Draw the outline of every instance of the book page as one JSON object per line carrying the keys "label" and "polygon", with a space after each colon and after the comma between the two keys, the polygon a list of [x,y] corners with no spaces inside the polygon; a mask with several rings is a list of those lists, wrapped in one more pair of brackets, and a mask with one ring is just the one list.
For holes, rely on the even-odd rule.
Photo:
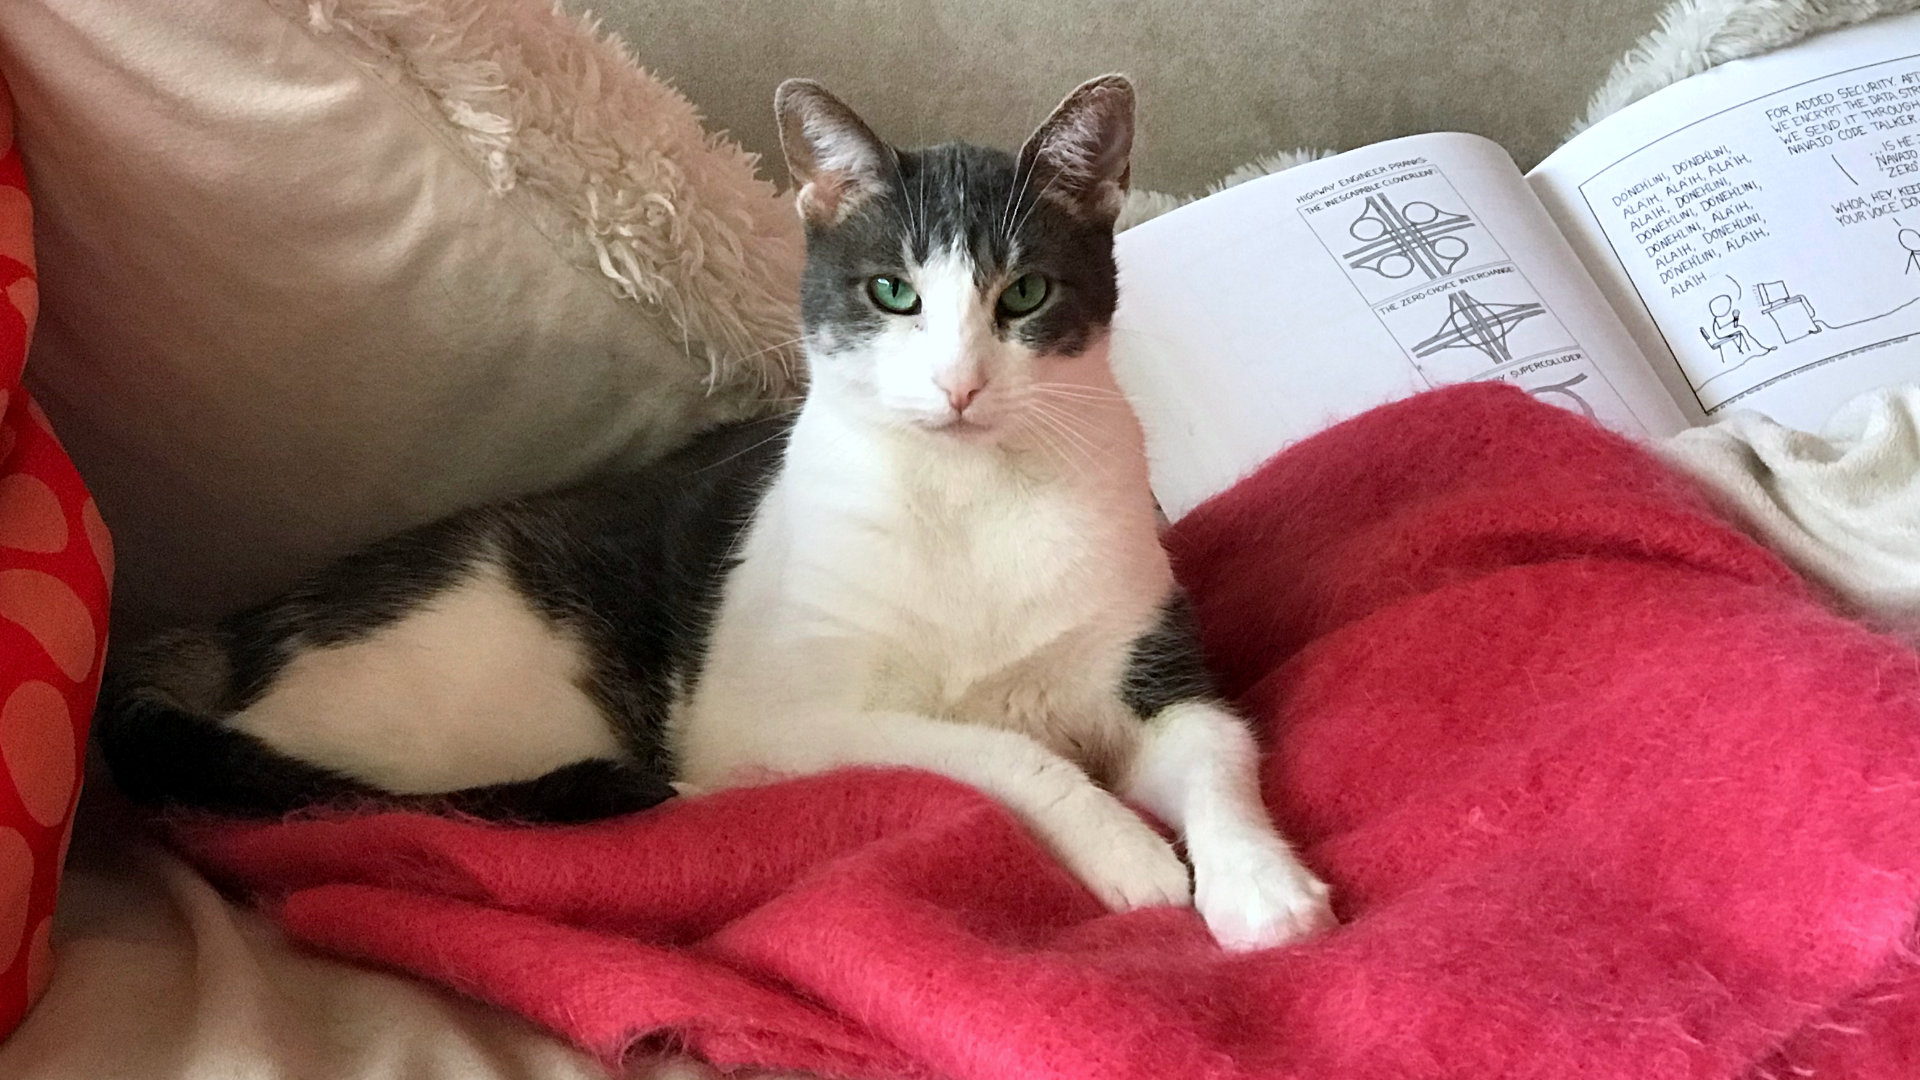
{"label": "book page", "polygon": [[1574,139],[1535,169],[1530,181],[1690,419],[1701,423],[1731,409],[1754,409],[1790,426],[1816,430],[1841,402],[1871,388],[1920,377],[1920,15],[1907,15],[1837,32],[1755,60],[1734,62],[1677,84],[1623,110]]}
{"label": "book page", "polygon": [[1168,515],[1177,518],[1290,443],[1379,404],[1445,384],[1500,378],[1624,432],[1665,436],[1686,424],[1503,150],[1475,135],[1418,135],[1373,146],[1236,186],[1119,234],[1121,294],[1112,337],[1115,371],[1146,426],[1156,493]]}

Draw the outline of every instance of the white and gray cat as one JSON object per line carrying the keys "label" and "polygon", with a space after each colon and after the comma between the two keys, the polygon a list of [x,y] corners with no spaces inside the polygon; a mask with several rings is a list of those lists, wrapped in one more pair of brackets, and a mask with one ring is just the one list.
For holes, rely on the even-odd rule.
{"label": "white and gray cat", "polygon": [[[683,792],[862,763],[924,768],[972,785],[1004,804],[1113,909],[1192,902],[1228,948],[1266,947],[1331,923],[1326,891],[1275,831],[1259,796],[1254,735],[1214,694],[1159,536],[1139,425],[1110,374],[1106,344],[1117,288],[1111,231],[1128,183],[1134,92],[1111,75],[1076,88],[1015,156],[962,144],[899,152],[816,83],[783,84],[775,105],[809,245],[801,300],[810,389],[797,415],[720,429],[650,469],[558,493],[475,509],[375,545],[218,627],[168,634],[118,661],[105,689],[98,730],[110,765],[129,794],[157,804],[263,814],[366,796],[522,819],[575,820],[638,809]],[[1183,836],[1194,878],[1171,846],[1119,798],[1148,808]]]}

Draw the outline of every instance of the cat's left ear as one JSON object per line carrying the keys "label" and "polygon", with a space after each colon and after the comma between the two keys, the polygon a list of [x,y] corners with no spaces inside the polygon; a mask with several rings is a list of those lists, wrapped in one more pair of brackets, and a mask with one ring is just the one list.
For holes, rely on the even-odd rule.
{"label": "cat's left ear", "polygon": [[863,199],[884,189],[883,171],[891,167],[893,151],[847,106],[817,82],[791,78],[780,85],[775,94],[775,108],[782,148],[790,174],[798,187],[796,201],[802,217],[810,224],[829,225],[839,221]]}
{"label": "cat's left ear", "polygon": [[1031,186],[1062,202],[1079,217],[1111,225],[1121,211],[1130,180],[1130,156],[1134,127],[1134,92],[1129,79],[1116,73],[1089,80],[1071,92],[1029,139],[1020,153],[1021,172],[1032,174]]}

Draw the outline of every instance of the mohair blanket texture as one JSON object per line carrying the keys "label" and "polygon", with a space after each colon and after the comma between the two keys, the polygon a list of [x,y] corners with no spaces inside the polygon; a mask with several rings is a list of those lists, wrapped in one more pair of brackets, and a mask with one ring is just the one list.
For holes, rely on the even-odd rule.
{"label": "mohair blanket texture", "polygon": [[615,1065],[640,1048],[681,1047],[722,1066],[804,1070],[830,1076],[1029,1080],[1540,1078],[1910,1078],[1920,1073],[1920,977],[1910,959],[1920,882],[1920,657],[1899,641],[1842,618],[1778,559],[1718,518],[1692,484],[1628,442],[1509,388],[1474,384],[1383,407],[1298,444],[1179,523],[1168,538],[1220,675],[1266,738],[1265,793],[1275,816],[1334,887],[1343,926],[1289,948],[1225,955],[1190,910],[1107,913],[999,807],[963,786],[911,771],[855,770],[684,799],[625,819],[579,827],[523,828],[388,812],[263,823],[183,821],[175,835],[201,864],[314,948],[413,973],[530,1017]]}

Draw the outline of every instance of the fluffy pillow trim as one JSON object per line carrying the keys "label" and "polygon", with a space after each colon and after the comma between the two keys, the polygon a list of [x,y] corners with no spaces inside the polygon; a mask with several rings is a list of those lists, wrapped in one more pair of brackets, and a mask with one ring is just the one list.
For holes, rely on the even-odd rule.
{"label": "fluffy pillow trim", "polygon": [[669,322],[715,390],[751,383],[777,393],[794,384],[796,280],[804,246],[792,205],[756,173],[757,157],[703,128],[698,112],[679,92],[642,70],[625,45],[600,30],[598,23],[526,0],[266,0],[320,40],[334,44],[399,92],[417,99],[422,117],[462,148],[496,193],[515,201],[570,262],[603,275],[619,295],[639,301]]}

